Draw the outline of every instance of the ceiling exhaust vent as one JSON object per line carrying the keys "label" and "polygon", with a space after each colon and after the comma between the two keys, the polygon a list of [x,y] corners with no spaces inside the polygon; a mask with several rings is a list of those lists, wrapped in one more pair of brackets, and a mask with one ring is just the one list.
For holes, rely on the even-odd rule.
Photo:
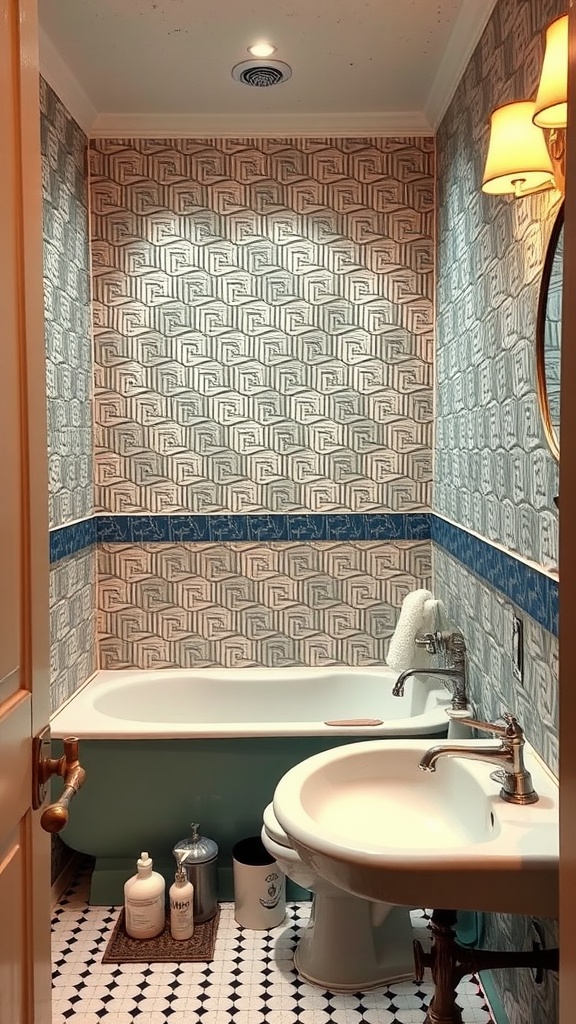
{"label": "ceiling exhaust vent", "polygon": [[232,69],[232,75],[235,80],[247,85],[260,88],[278,85],[288,80],[292,74],[292,70],[285,62],[263,59],[242,61]]}

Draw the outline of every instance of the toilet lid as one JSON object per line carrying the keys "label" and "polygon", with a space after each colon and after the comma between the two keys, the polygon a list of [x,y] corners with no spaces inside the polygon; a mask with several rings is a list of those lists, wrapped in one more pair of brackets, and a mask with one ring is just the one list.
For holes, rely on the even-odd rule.
{"label": "toilet lid", "polygon": [[286,834],[275,816],[272,803],[270,803],[266,808],[263,815],[263,821],[265,830],[272,840],[285,847],[290,848],[290,844]]}

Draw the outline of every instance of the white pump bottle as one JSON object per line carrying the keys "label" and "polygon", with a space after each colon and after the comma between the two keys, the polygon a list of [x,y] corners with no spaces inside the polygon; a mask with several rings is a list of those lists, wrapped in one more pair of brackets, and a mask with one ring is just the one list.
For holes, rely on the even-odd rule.
{"label": "white pump bottle", "polygon": [[152,938],[161,933],[165,924],[165,882],[163,876],[152,870],[152,860],[147,852],[143,852],[137,862],[137,874],[128,879],[124,887],[125,925],[127,934],[133,938],[142,939]]}
{"label": "white pump bottle", "polygon": [[175,880],[169,891],[170,915],[170,927],[171,937],[176,940],[183,940],[190,939],[194,932],[193,903],[194,888],[188,877],[186,870],[183,866],[179,865],[175,875]]}

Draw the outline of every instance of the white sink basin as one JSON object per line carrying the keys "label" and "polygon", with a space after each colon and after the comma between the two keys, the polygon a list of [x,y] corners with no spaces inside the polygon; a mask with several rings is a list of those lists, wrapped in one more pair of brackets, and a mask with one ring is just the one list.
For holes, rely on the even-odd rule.
{"label": "white sink basin", "polygon": [[[418,766],[421,756],[434,744],[431,740],[368,741],[344,746],[311,757],[288,772],[276,786],[273,811],[305,863],[342,889],[369,899],[413,906],[494,911],[556,917],[558,910],[558,787],[527,743],[524,759],[540,798],[534,805],[515,806],[499,798],[500,785],[490,778],[495,765],[452,756],[438,759],[436,773],[423,773]],[[480,739],[462,742],[467,747],[490,745]]]}

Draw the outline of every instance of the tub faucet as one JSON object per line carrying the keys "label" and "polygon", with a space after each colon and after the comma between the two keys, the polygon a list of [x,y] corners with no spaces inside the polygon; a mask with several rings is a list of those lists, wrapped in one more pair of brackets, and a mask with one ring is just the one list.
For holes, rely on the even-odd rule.
{"label": "tub faucet", "polygon": [[441,652],[447,655],[452,664],[444,668],[421,668],[404,670],[398,677],[392,691],[393,696],[403,696],[405,683],[412,675],[423,674],[437,676],[454,680],[452,695],[451,710],[456,711],[469,710],[469,705],[466,682],[466,647],[464,639],[461,633],[457,631],[451,632],[438,632],[426,634],[422,637],[417,637],[415,642],[420,646],[424,646],[429,653],[434,654]]}
{"label": "tub faucet", "polygon": [[421,759],[419,767],[422,771],[435,772],[438,758],[445,756],[461,757],[491,763],[499,766],[503,771],[497,775],[502,782],[500,797],[505,801],[516,804],[534,804],[539,798],[533,787],[531,776],[525,767],[523,753],[525,741],[523,731],[514,715],[507,713],[503,715],[506,725],[499,725],[471,719],[458,719],[462,724],[501,736],[501,747],[468,747],[463,745],[451,744],[440,745],[429,749]]}

